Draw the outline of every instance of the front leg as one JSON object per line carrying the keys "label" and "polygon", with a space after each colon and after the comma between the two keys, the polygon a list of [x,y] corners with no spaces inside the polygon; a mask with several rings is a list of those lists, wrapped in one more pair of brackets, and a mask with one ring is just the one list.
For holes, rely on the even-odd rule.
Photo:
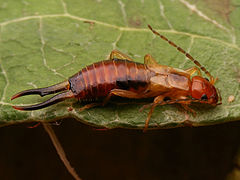
{"label": "front leg", "polygon": [[188,106],[188,104],[186,104],[180,103],[184,110],[187,110],[185,111],[192,113],[195,117],[196,115],[196,111],[195,111]]}
{"label": "front leg", "polygon": [[[177,104],[175,103],[181,104],[184,109],[191,112],[195,115],[197,113],[189,107],[187,106],[192,102],[198,102],[198,100],[186,99],[180,99],[164,100],[165,96],[158,96],[153,100],[155,101],[151,104],[151,108],[148,114],[147,120],[145,122],[144,133],[147,130],[149,123],[151,117],[154,110],[156,106],[160,105],[173,104]],[[143,108],[150,106],[148,105],[144,107]]]}

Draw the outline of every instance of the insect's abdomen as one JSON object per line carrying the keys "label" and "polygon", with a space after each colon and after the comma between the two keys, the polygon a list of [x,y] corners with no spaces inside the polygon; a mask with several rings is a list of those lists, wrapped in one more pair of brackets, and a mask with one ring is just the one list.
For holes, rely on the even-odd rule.
{"label": "insect's abdomen", "polygon": [[116,60],[108,60],[95,63],[84,68],[78,73],[73,76],[69,79],[70,88],[76,97],[82,100],[94,100],[98,98],[106,97],[112,89],[121,89],[128,90],[136,92],[141,92],[146,89],[149,82],[150,77],[153,76],[152,72],[149,70],[147,68],[144,64],[138,63],[131,61],[114,59]]}

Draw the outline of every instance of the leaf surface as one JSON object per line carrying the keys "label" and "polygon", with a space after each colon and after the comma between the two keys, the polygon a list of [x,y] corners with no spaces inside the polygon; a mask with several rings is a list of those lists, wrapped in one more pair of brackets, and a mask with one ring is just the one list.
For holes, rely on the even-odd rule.
{"label": "leaf surface", "polygon": [[[173,105],[157,107],[152,116],[150,123],[150,127],[177,127],[190,122],[195,126],[208,125],[232,121],[240,119],[240,99],[239,95],[240,79],[240,26],[239,19],[240,15],[239,4],[237,0],[230,1],[224,0],[218,1],[170,0],[119,0],[115,1],[109,0],[88,0],[19,1],[0,1],[0,104],[1,108],[0,115],[0,124],[5,125],[28,121],[52,121],[66,117],[74,117],[78,120],[88,124],[110,128],[122,127],[129,128],[143,128],[149,109],[139,112],[142,105],[133,104],[121,105],[108,105],[104,107],[96,107],[79,113],[81,105],[74,98],[41,110],[29,112],[16,111],[10,106],[15,105],[27,105],[42,102],[50,97],[28,96],[10,101],[12,95],[22,90],[53,85],[66,79],[91,63],[106,59],[112,49],[117,49],[128,55],[138,62],[143,62],[144,54],[150,54],[161,64],[183,69],[190,68],[194,65],[175,49],[159,38],[154,36],[147,27],[147,23],[190,53],[218,79],[216,87],[220,89],[224,104],[213,109],[205,106],[194,105],[193,109],[197,112],[197,116],[187,115]],[[234,96],[234,102],[229,102],[229,96]]]}

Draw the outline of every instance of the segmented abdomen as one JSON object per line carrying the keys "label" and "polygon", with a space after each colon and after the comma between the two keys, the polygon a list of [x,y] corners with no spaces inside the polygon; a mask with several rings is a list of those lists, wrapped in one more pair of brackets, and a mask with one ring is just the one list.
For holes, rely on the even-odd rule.
{"label": "segmented abdomen", "polygon": [[94,100],[98,98],[106,97],[112,89],[121,89],[128,90],[136,92],[140,92],[145,90],[149,82],[150,78],[153,74],[144,64],[138,63],[132,61],[115,59],[111,60],[102,61],[95,63],[84,68],[81,71],[70,78],[69,77],[70,88],[76,97],[82,100]]}

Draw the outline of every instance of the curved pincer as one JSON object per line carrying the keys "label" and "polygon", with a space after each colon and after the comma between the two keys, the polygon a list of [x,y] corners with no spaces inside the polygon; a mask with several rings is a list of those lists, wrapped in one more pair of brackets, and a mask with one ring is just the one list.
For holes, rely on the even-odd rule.
{"label": "curved pincer", "polygon": [[22,91],[12,96],[11,99],[12,100],[19,97],[27,95],[37,94],[41,96],[42,97],[46,95],[53,94],[64,90],[68,90],[69,88],[69,82],[67,81],[63,81],[65,82],[62,82],[58,84],[44,88],[31,89]]}
{"label": "curved pincer", "polygon": [[43,96],[56,93],[61,91],[65,91],[63,92],[58,94],[49,99],[44,102],[41,103],[28,106],[11,106],[15,109],[20,110],[35,110],[44,108],[62,101],[69,98],[73,98],[74,96],[73,92],[69,89],[69,83],[68,81],[64,81],[64,82],[48,87],[44,88],[32,89],[23,91],[16,94],[12,96],[11,100],[12,100],[19,97],[27,95],[37,94],[41,96]]}

